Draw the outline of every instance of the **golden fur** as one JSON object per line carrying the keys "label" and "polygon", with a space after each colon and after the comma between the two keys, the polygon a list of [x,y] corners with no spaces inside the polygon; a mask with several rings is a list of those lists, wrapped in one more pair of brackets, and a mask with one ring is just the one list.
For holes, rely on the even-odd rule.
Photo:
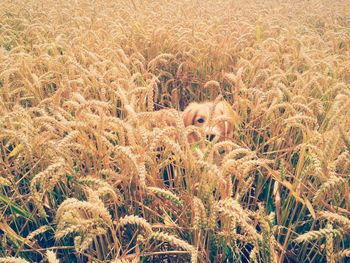
{"label": "golden fur", "polygon": [[[215,105],[211,102],[207,102],[203,103],[192,103],[188,105],[182,114],[184,125],[188,126],[192,125],[203,128],[207,139],[212,141],[215,137],[219,140],[232,139],[233,135],[233,124],[228,107],[224,102],[220,102]],[[196,140],[194,135],[189,135],[189,141],[192,142]],[[212,114],[211,119],[210,114]]]}

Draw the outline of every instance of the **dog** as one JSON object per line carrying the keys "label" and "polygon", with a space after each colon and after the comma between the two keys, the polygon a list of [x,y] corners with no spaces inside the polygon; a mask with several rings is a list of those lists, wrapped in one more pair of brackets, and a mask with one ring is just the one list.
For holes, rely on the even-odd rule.
{"label": "dog", "polygon": [[[205,137],[208,141],[212,141],[215,139],[218,141],[229,140],[233,139],[234,127],[237,117],[229,104],[224,101],[222,101],[216,104],[212,102],[208,102],[198,103],[194,102],[189,104],[182,113],[182,116],[185,127],[192,125],[200,128],[204,130]],[[197,136],[194,134],[190,134],[188,138],[189,142],[192,143],[198,140]]]}
{"label": "dog", "polygon": [[[185,127],[194,126],[198,128],[198,131],[203,134],[208,141],[212,141],[215,139],[218,141],[229,140],[233,139],[235,125],[237,125],[239,121],[238,115],[226,101],[221,101],[217,103],[211,102],[201,102],[203,103],[192,102],[178,115],[182,120]],[[178,127],[178,120],[174,109],[163,109],[154,112],[145,118],[150,125],[148,128],[152,129],[156,128],[173,127]],[[189,143],[193,143],[201,139],[193,132],[187,138]]]}
{"label": "dog", "polygon": [[[198,132],[193,132],[188,134],[187,140],[190,145],[196,145],[196,156],[201,156],[200,145],[204,146],[203,139],[206,138],[208,142],[231,140],[233,139],[234,132],[234,128],[237,123],[238,118],[236,113],[232,110],[231,106],[225,101],[218,102],[220,103],[208,102],[199,103],[195,102],[190,103],[182,112],[172,112],[168,109],[157,111],[154,120],[150,118],[148,120],[153,123],[152,127],[157,127],[161,129],[165,127],[177,127],[179,120],[181,123],[181,118],[185,127],[194,126],[196,127]],[[160,174],[162,174],[164,184],[168,187],[172,187],[176,173],[175,170],[183,174],[185,173],[183,169],[178,167],[175,162],[167,165],[160,170]],[[160,146],[157,150],[158,153],[157,157],[157,161],[161,163],[163,150]]]}

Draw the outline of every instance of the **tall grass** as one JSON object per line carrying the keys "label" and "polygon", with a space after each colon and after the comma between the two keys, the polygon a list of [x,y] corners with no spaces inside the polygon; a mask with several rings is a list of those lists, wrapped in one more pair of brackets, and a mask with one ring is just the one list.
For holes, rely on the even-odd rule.
{"label": "tall grass", "polygon": [[[345,262],[350,255],[350,197],[349,192],[350,150],[350,6],[346,0],[296,1],[182,0],[176,1],[144,0],[122,1],[3,0],[0,6],[0,154],[0,262],[31,262],[45,260],[49,262],[157,262]],[[215,100],[220,95],[232,108],[236,124],[233,141],[208,143],[204,139],[192,146],[186,139],[186,134],[196,131],[201,138],[201,131],[193,127],[185,127],[178,112],[192,101]],[[176,125],[166,125],[170,116]]]}

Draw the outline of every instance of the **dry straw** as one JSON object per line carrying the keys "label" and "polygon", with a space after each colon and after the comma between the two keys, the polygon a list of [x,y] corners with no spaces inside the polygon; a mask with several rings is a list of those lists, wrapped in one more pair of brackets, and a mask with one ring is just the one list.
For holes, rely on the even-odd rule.
{"label": "dry straw", "polygon": [[186,242],[174,236],[170,235],[166,233],[160,232],[155,232],[152,234],[152,238],[156,240],[164,242],[168,242],[173,245],[181,248],[187,251],[191,254],[191,263],[193,263],[197,262],[197,253],[194,247],[189,244]]}
{"label": "dry straw", "polygon": [[168,200],[177,205],[180,206],[182,205],[182,202],[178,196],[177,196],[173,193],[168,190],[161,189],[156,187],[147,187],[147,191],[148,191],[158,196]]}
{"label": "dry straw", "polygon": [[117,223],[117,229],[121,229],[126,225],[134,225],[142,227],[146,232],[149,235],[153,233],[153,231],[151,225],[144,219],[137,216],[128,216],[121,218]]}
{"label": "dry straw", "polygon": [[[349,228],[350,117],[349,67],[350,5],[345,0],[275,1],[240,1],[218,0],[215,5],[210,1],[148,1],[79,1],[47,0],[44,5],[31,1],[2,0],[0,7],[0,189],[1,238],[0,262],[21,262],[20,258],[3,258],[12,255],[20,255],[31,261],[74,261],[78,260],[126,262],[148,260],[181,262],[189,259],[206,262],[241,261],[249,254],[252,262],[346,261],[349,256]],[[206,124],[214,126],[223,121],[233,121],[233,137],[228,140],[206,142],[204,129],[194,126],[184,127],[181,113],[190,102],[225,102],[230,118],[216,115],[213,107]],[[193,143],[187,140],[191,133],[200,140]],[[40,242],[56,238],[55,248],[48,242]],[[128,230],[139,227],[141,235]],[[252,251],[244,251],[248,245]]]}
{"label": "dry straw", "polygon": [[49,263],[59,263],[60,261],[56,258],[56,254],[52,251],[48,250],[46,254],[47,254],[47,259]]}
{"label": "dry straw", "polygon": [[0,258],[0,262],[3,263],[28,263],[28,261],[21,258],[11,257],[7,257],[3,258]]}

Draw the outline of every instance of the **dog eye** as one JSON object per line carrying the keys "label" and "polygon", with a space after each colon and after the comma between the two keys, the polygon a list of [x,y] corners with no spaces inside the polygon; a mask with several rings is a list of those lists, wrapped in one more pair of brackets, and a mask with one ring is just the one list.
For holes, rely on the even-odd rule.
{"label": "dog eye", "polygon": [[204,123],[205,122],[204,118],[200,118],[196,121],[199,123]]}

